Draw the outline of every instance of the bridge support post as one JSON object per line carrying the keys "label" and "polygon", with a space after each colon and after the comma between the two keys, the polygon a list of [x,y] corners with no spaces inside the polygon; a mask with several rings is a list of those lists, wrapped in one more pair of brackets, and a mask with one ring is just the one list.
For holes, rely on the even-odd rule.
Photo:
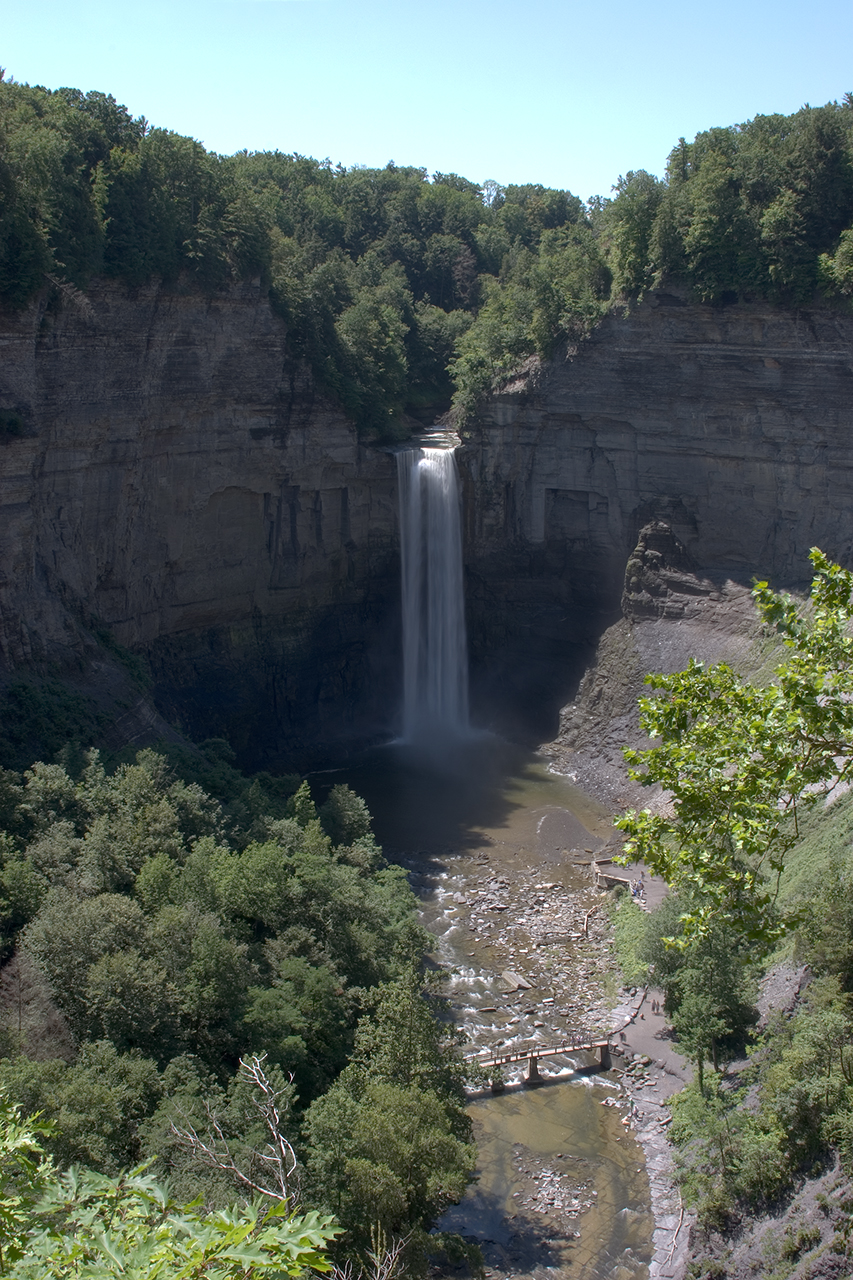
{"label": "bridge support post", "polygon": [[525,1084],[530,1087],[543,1083],[538,1067],[538,1061],[537,1057],[530,1055],[529,1062],[528,1074],[525,1080]]}
{"label": "bridge support post", "polygon": [[611,1047],[608,1041],[600,1046],[600,1063],[601,1069],[605,1071],[610,1070],[612,1065]]}

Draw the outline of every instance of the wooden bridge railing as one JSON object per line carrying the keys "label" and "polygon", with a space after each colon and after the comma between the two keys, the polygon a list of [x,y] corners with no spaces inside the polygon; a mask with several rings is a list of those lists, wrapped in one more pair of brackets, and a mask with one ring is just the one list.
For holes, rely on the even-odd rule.
{"label": "wooden bridge railing", "polygon": [[542,1082],[538,1069],[538,1060],[542,1058],[561,1056],[569,1053],[583,1051],[599,1051],[601,1069],[608,1070],[611,1064],[611,1045],[608,1039],[593,1039],[585,1037],[572,1037],[565,1040],[558,1045],[542,1046],[534,1044],[524,1048],[518,1047],[506,1053],[494,1054],[486,1058],[479,1056],[471,1056],[466,1060],[485,1069],[498,1068],[527,1060],[529,1064],[526,1084]]}

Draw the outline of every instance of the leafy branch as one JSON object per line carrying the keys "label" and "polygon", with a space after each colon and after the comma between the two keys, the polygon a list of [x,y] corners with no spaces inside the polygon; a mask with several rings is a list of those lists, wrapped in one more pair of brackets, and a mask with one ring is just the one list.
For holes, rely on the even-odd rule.
{"label": "leafy branch", "polygon": [[660,786],[668,804],[627,813],[615,823],[626,835],[624,859],[640,859],[677,891],[685,904],[680,947],[692,936],[706,933],[712,920],[728,920],[748,941],[766,948],[791,927],[798,917],[779,908],[779,888],[787,854],[799,837],[799,814],[853,773],[853,642],[847,628],[853,613],[853,576],[814,548],[810,556],[816,572],[807,609],[771,590],[766,582],[759,582],[752,593],[765,622],[776,630],[793,654],[776,670],[773,684],[761,688],[740,679],[729,666],[691,662],[684,672],[646,677],[656,694],[640,699],[641,727],[658,744],[644,751],[624,750],[631,777],[645,786]]}

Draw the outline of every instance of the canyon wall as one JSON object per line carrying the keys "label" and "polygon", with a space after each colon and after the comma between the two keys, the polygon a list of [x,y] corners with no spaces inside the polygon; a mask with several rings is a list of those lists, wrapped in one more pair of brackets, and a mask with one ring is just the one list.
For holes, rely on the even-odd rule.
{"label": "canyon wall", "polygon": [[759,304],[714,308],[690,304],[671,292],[653,295],[626,315],[612,314],[579,349],[564,350],[542,368],[532,361],[527,373],[486,404],[466,431],[461,460],[465,471],[470,620],[476,660],[490,653],[489,688],[512,686],[520,703],[547,678],[566,701],[587,647],[618,614],[625,564],[643,524],[656,517],[668,521],[698,567],[715,579],[748,585],[755,574],[789,587],[809,580],[808,548],[816,544],[847,565],[853,556],[853,316],[831,309],[792,312]]}
{"label": "canyon wall", "polygon": [[[362,443],[342,412],[319,395],[308,368],[288,350],[285,330],[256,283],[209,298],[151,284],[134,291],[101,281],[78,300],[47,293],[22,315],[0,317],[0,508],[3,544],[0,584],[0,652],[5,673],[35,668],[106,684],[116,645],[144,656],[152,679],[147,704],[193,736],[228,735],[246,765],[307,759],[390,730],[399,701],[398,540],[394,458]],[[807,549],[816,543],[847,564],[853,552],[853,316],[829,309],[789,312],[763,305],[708,308],[671,293],[654,295],[626,315],[612,314],[583,345],[530,368],[467,423],[459,456],[464,483],[467,594],[475,708],[480,722],[540,740],[557,732],[557,717],[602,632],[618,615],[625,563],[646,521],[666,519],[708,580],[746,584],[757,573],[789,586],[808,580]]]}
{"label": "canyon wall", "polygon": [[23,314],[0,321],[0,408],[13,423],[0,444],[3,546],[0,586],[0,646],[6,672],[27,666],[81,676],[103,669],[103,639],[145,656],[154,680],[149,693],[161,714],[195,736],[228,735],[247,763],[299,755],[309,745],[337,743],[373,732],[394,713],[398,598],[395,460],[380,450],[364,448],[344,414],[317,394],[308,369],[288,353],[284,324],[274,316],[258,284],[208,298],[149,285],[131,293],[118,285],[100,284],[81,299],[50,308],[48,295]]}

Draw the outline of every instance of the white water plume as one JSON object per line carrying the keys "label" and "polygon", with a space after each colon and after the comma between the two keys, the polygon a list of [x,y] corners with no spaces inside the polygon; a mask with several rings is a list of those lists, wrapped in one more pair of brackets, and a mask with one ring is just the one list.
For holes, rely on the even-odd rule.
{"label": "white water plume", "polygon": [[464,737],[469,733],[467,651],[465,628],[459,481],[453,449],[417,448],[397,453],[401,534],[404,703],[403,708],[403,740],[411,742],[427,742],[443,737]]}

